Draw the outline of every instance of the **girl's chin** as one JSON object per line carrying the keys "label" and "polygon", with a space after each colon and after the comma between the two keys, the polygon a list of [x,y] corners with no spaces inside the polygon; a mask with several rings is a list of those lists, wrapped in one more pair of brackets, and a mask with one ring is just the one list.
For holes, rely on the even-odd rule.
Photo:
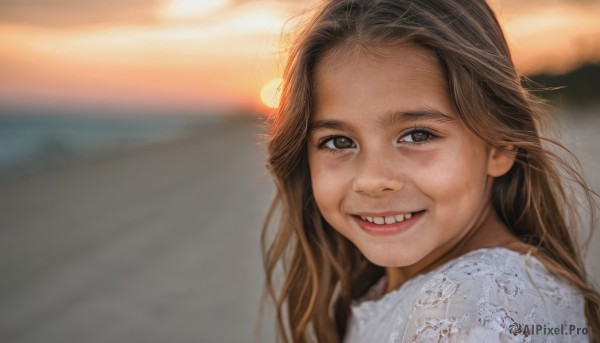
{"label": "girl's chin", "polygon": [[371,251],[363,252],[363,255],[372,263],[378,266],[386,268],[400,268],[410,266],[420,261],[424,256],[422,256],[415,251],[411,250],[412,253],[407,255],[399,255],[397,251],[385,252],[380,249],[376,251]]}

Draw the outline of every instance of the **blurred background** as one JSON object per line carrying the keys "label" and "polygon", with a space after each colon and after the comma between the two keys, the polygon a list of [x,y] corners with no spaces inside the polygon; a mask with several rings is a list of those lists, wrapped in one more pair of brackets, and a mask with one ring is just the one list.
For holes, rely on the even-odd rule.
{"label": "blurred background", "polygon": [[[272,342],[274,328],[268,306],[264,322],[257,322],[263,276],[259,240],[261,225],[274,189],[266,170],[263,119],[277,104],[277,90],[286,56],[285,47],[297,20],[318,1],[270,0],[0,0],[0,342]],[[581,159],[585,174],[593,189],[600,190],[600,116],[600,2],[587,0],[491,0],[504,28],[519,70],[536,87],[563,87],[552,91],[536,91],[553,105],[552,116],[557,119],[555,135]],[[586,262],[593,279],[600,282],[600,267],[591,263],[600,256],[598,234],[592,240]]]}

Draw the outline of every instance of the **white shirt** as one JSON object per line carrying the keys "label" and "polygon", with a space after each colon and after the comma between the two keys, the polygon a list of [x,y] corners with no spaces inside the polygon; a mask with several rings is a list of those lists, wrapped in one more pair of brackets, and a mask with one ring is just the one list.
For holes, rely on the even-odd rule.
{"label": "white shirt", "polygon": [[419,275],[405,282],[400,288],[383,295],[386,282],[385,275],[361,300],[353,302],[345,343],[381,342],[386,343],[411,342],[589,342],[587,323],[584,312],[584,299],[577,289],[549,272],[536,258],[503,248],[486,248],[473,251],[448,262],[425,274]]}

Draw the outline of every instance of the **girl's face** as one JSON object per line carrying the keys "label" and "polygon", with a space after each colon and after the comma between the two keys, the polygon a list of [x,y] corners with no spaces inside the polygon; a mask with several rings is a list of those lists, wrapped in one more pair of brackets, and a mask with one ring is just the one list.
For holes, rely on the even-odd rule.
{"label": "girl's face", "polygon": [[459,117],[449,97],[441,71],[433,56],[423,49],[412,46],[376,48],[377,54],[351,53],[326,55],[320,60],[315,69],[316,107],[310,124],[308,140],[308,157],[314,197],[321,213],[333,228],[353,242],[369,260],[380,266],[401,267],[442,256],[470,232],[478,229],[490,214],[490,188],[493,178],[507,171],[510,166],[499,168],[496,153],[469,131]]}

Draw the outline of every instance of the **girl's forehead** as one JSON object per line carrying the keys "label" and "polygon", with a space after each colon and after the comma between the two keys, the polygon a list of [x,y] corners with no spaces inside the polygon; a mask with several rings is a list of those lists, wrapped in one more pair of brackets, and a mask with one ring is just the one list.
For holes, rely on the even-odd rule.
{"label": "girl's forehead", "polygon": [[317,62],[317,68],[323,64],[333,66],[337,64],[345,64],[363,60],[368,60],[374,63],[378,63],[392,59],[400,61],[405,60],[423,60],[437,65],[437,60],[434,53],[429,49],[413,43],[405,42],[394,44],[372,43],[365,43],[358,41],[349,41],[340,44],[324,52]]}
{"label": "girl's forehead", "polygon": [[[327,54],[316,64],[313,82],[314,93],[318,103],[324,100],[335,100],[344,95],[370,93],[374,99],[383,99],[385,94],[387,97],[404,96],[409,93],[418,96],[434,93],[448,95],[445,78],[441,68],[433,53],[416,45],[380,46],[367,47],[358,45],[355,50],[344,49],[340,52]],[[394,89],[396,93],[391,92],[390,89]]]}
{"label": "girl's forehead", "polygon": [[314,71],[314,87],[318,90],[322,90],[333,83],[340,86],[341,78],[345,78],[349,81],[358,76],[360,71],[372,72],[374,77],[377,72],[394,77],[403,76],[403,81],[408,82],[415,80],[433,82],[438,86],[445,88],[446,84],[441,68],[433,52],[415,44],[406,44],[389,46],[377,45],[367,45],[357,43],[353,44],[346,44],[327,52],[317,61]]}
{"label": "girl's forehead", "polygon": [[458,117],[444,80],[444,76],[435,56],[431,52],[417,46],[404,45],[400,46],[376,47],[377,57],[357,51],[339,55],[330,54],[324,57],[316,67],[316,73],[314,79],[314,104],[310,120],[331,120],[366,121],[372,123],[390,114],[399,113],[411,114],[443,113],[450,117]]}

